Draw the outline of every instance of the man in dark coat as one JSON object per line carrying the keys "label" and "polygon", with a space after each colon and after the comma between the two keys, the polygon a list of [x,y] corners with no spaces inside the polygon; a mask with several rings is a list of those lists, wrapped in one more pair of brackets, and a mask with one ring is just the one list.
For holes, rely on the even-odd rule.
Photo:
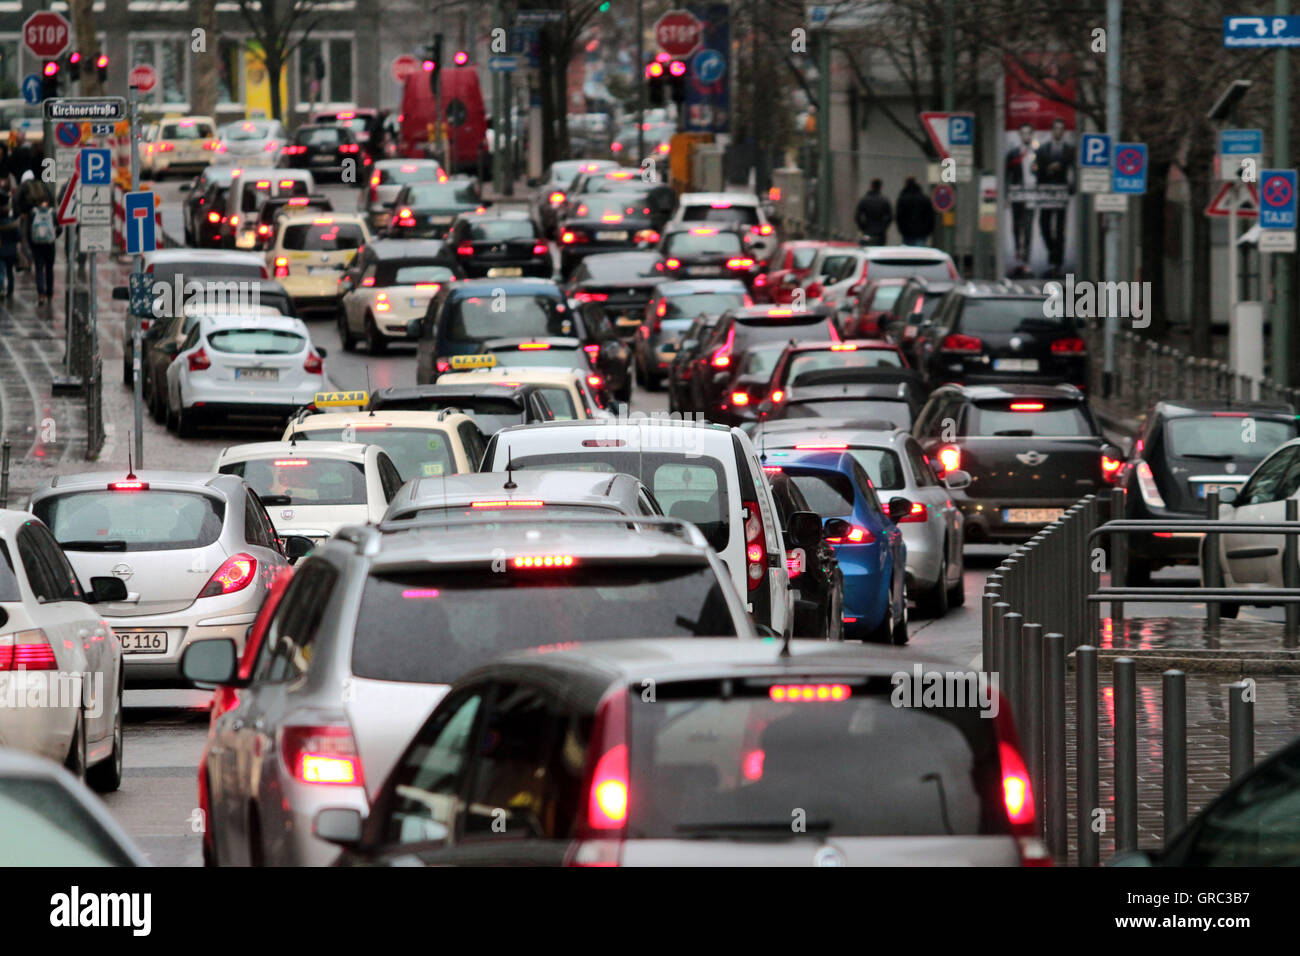
{"label": "man in dark coat", "polygon": [[893,219],[893,215],[890,203],[882,194],[882,180],[872,179],[869,190],[860,199],[856,207],[855,220],[861,233],[869,244],[882,245],[886,242],[886,232]]}
{"label": "man in dark coat", "polygon": [[933,207],[929,198],[924,194],[915,178],[909,177],[895,204],[898,228],[902,236],[903,244],[927,246],[935,224]]}
{"label": "man in dark coat", "polygon": [[1037,149],[1033,169],[1038,186],[1063,186],[1059,204],[1051,207],[1044,205],[1039,212],[1040,231],[1048,251],[1049,264],[1046,276],[1051,277],[1062,274],[1064,257],[1066,210],[1068,198],[1074,191],[1075,156],[1074,145],[1065,140],[1065,122],[1058,118],[1052,122],[1051,138]]}

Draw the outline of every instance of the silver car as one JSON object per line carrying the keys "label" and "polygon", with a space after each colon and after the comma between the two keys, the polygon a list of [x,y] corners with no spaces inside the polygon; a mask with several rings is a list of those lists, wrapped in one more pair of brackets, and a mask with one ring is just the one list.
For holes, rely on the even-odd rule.
{"label": "silver car", "polygon": [[648,489],[636,478],[628,474],[584,471],[539,470],[513,473],[508,477],[498,473],[480,473],[439,478],[417,478],[406,483],[393,498],[384,517],[385,521],[430,517],[452,518],[482,516],[485,520],[493,516],[543,510],[549,515],[563,514],[586,515],[615,513],[650,517],[662,514],[662,510]]}
{"label": "silver car", "polygon": [[367,216],[369,225],[374,233],[388,228],[396,198],[405,185],[446,183],[449,177],[438,162],[432,159],[383,159],[374,164],[367,187],[358,193],[357,212]]}
{"label": "silver car", "polygon": [[212,854],[219,865],[324,865],[336,858],[338,848],[312,835],[311,821],[321,807],[349,807],[363,814],[397,759],[454,679],[500,653],[528,648],[547,650],[641,633],[682,637],[705,635],[753,636],[742,603],[718,557],[690,524],[665,518],[547,516],[527,513],[481,520],[422,519],[342,529],[300,565],[271,618],[248,680],[239,680],[233,641],[196,644],[183,662],[184,674],[195,683],[239,688],[237,705],[215,719],[210,733],[205,772]]}
{"label": "silver car", "polygon": [[282,150],[289,138],[288,132],[278,120],[255,118],[234,121],[218,129],[219,144],[215,161],[222,164],[237,165],[250,162],[273,166],[279,161]]}
{"label": "silver car", "polygon": [[768,423],[752,432],[753,443],[765,452],[765,463],[779,465],[789,451],[845,450],[867,471],[877,491],[905,497],[912,502],[912,513],[898,522],[906,547],[907,592],[916,598],[920,612],[941,618],[950,607],[964,604],[963,517],[948,493],[965,487],[971,482],[967,472],[953,471],[940,481],[917,441],[907,432],[889,422],[828,419],[792,419]]}
{"label": "silver car", "polygon": [[289,564],[267,512],[242,478],[232,475],[142,470],[137,476],[110,472],[57,476],[41,486],[32,496],[30,510],[50,528],[82,581],[106,575],[122,579],[128,592],[123,599],[97,605],[122,644],[127,686],[180,687],[179,664],[183,652],[190,644],[224,636],[241,646],[277,570]]}
{"label": "silver car", "polygon": [[120,643],[104,618],[100,605],[108,599],[125,596],[125,589],[117,578],[79,578],[46,526],[27,512],[0,509],[0,632],[0,746],[15,747],[64,764],[73,774],[103,792],[116,790],[121,783],[123,754],[122,713],[123,663]]}

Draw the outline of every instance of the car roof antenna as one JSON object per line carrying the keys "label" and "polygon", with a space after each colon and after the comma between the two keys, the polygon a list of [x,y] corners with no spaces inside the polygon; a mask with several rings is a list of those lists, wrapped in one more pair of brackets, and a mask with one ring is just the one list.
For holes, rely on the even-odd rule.
{"label": "car roof antenna", "polygon": [[782,646],[779,655],[782,658],[787,658],[791,657],[790,648],[790,644],[792,636],[792,630],[787,630],[782,639]]}
{"label": "car roof antenna", "polygon": [[519,486],[513,480],[512,472],[513,470],[513,461],[509,446],[507,446],[507,481],[503,486],[505,490],[515,490]]}
{"label": "car roof antenna", "polygon": [[133,470],[132,449],[133,436],[132,431],[128,429],[127,437],[128,437],[127,447],[128,461],[128,471],[127,480],[136,480],[136,476]]}
{"label": "car roof antenna", "polygon": [[371,406],[369,410],[370,417],[375,417],[375,410],[372,402],[368,401],[371,394],[371,386],[369,370],[369,366],[368,363],[365,369],[367,389],[366,389],[368,400],[367,404]]}

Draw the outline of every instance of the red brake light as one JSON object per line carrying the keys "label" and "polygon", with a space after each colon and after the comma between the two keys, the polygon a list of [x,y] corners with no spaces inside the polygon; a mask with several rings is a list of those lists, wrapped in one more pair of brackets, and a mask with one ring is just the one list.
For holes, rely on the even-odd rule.
{"label": "red brake light", "polygon": [[1086,351],[1086,344],[1083,338],[1077,337],[1069,337],[1055,340],[1051,343],[1050,350],[1054,353],[1078,353]]}
{"label": "red brake light", "polygon": [[189,354],[188,359],[189,371],[197,371],[209,369],[212,366],[210,360],[206,354],[204,348],[200,347],[197,351]]}
{"label": "red brake light", "polygon": [[960,449],[955,446],[950,445],[940,449],[938,457],[944,473],[954,471],[960,469],[961,454]]}
{"label": "red brake light", "polygon": [[200,598],[218,596],[237,592],[242,590],[252,583],[256,576],[257,562],[254,557],[246,553],[238,553],[231,556],[219,567],[199,594]]}
{"label": "red brake light", "polygon": [[574,296],[575,300],[582,302],[602,302],[608,300],[608,294],[579,291]]}
{"label": "red brake light", "polygon": [[214,223],[220,222],[222,217],[219,213],[215,212],[209,212],[207,217],[209,222]]}
{"label": "red brake light", "polygon": [[0,643],[0,672],[19,670],[54,670],[59,666],[47,636],[42,629],[37,628],[18,631],[10,635],[4,635],[0,640],[6,643]]}
{"label": "red brake light", "polygon": [[558,206],[563,203],[566,197],[565,193],[560,191],[554,191],[548,196],[548,200],[552,206]]}
{"label": "red brake light", "polygon": [[767,571],[765,533],[757,501],[744,501],[742,505],[747,516],[744,523],[744,529],[746,540],[746,572],[747,589],[751,591],[756,590],[764,580]]}
{"label": "red brake light", "polygon": [[[503,508],[540,508],[544,506],[543,500],[496,500],[494,501],[475,501],[471,503],[471,507],[476,509],[481,508],[490,508],[494,509]],[[571,566],[571,559],[570,564],[564,566]]]}
{"label": "red brake light", "polygon": [[964,353],[977,353],[983,350],[982,341],[977,337],[956,333],[945,336],[940,345],[941,351]]}
{"label": "red brake light", "polygon": [[263,224],[258,226],[257,230],[258,234],[263,235],[267,235],[270,233],[270,229],[269,225]]}
{"label": "red brake light", "polygon": [[726,264],[728,269],[737,270],[748,270],[754,266],[754,259],[746,257],[736,257],[728,260]]}
{"label": "red brake light", "polygon": [[745,391],[733,391],[731,394],[731,400],[734,405],[743,406],[750,404],[750,395]]}
{"label": "red brake light", "polygon": [[826,542],[833,544],[870,544],[875,543],[875,536],[870,530],[856,526],[851,526],[849,531],[841,537],[825,537]]}
{"label": "red brake light", "polygon": [[897,523],[922,523],[928,521],[928,510],[926,505],[921,502],[913,502],[910,513],[900,518]]}
{"label": "red brake light", "polygon": [[532,251],[534,255],[546,255],[549,251],[548,245],[539,242],[534,245]]}
{"label": "red brake light", "polygon": [[361,285],[364,287],[373,287],[375,284],[375,277],[371,276],[363,278]]}
{"label": "red brake light", "polygon": [[273,467],[302,467],[309,465],[309,460],[305,459],[279,459],[273,461]]}
{"label": "red brake light", "polygon": [[1033,825],[1035,821],[1035,814],[1032,789],[1028,772],[1022,759],[1016,748],[1006,741],[999,741],[999,752],[1002,774],[1002,786],[1004,805],[1011,823],[1024,826]]}
{"label": "red brake light", "polygon": [[1044,410],[1044,403],[1038,402],[1014,402],[1010,404],[1010,410],[1015,411],[1023,412],[1030,411],[1040,411]]}
{"label": "red brake light", "polygon": [[731,362],[730,353],[731,348],[734,342],[735,332],[734,326],[729,332],[725,343],[715,351],[710,361],[712,366],[716,368],[725,368],[729,367]]}
{"label": "red brake light", "polygon": [[521,555],[514,557],[512,563],[515,568],[566,568],[574,566],[576,559],[573,555]]}
{"label": "red brake light", "polygon": [[849,447],[847,443],[805,443],[803,444],[797,444],[794,446],[796,450],[845,450]]}
{"label": "red brake light", "polygon": [[288,261],[287,257],[281,256],[274,259],[274,274],[276,278],[287,277],[289,274]]}
{"label": "red brake light", "polygon": [[284,764],[299,782],[311,784],[340,785],[363,785],[362,765],[358,749],[350,728],[345,725],[285,726],[281,732],[281,753]]}
{"label": "red brake light", "polygon": [[680,260],[673,258],[665,259],[664,266],[670,270],[676,270],[680,268],[681,264]]}
{"label": "red brake light", "polygon": [[123,481],[113,482],[108,485],[108,490],[113,491],[131,491],[148,490],[150,485],[146,482],[137,480],[127,480]]}
{"label": "red brake light", "polygon": [[778,404],[785,400],[785,391],[778,389],[772,392],[770,396],[770,401],[775,404]]}
{"label": "red brake light", "polygon": [[323,375],[323,359],[314,351],[309,351],[304,363],[304,371],[309,374],[318,375]]}
{"label": "red brake light", "polygon": [[602,376],[595,374],[589,374],[586,379],[588,385],[594,388],[599,388],[603,387],[604,383]]}
{"label": "red brake light", "polygon": [[600,350],[600,345],[594,344],[588,344],[583,347],[584,351],[589,355],[594,356],[598,354]]}
{"label": "red brake light", "polygon": [[769,698],[776,702],[823,702],[848,700],[852,695],[851,689],[847,684],[808,684],[772,685],[769,689]]}
{"label": "red brake light", "polygon": [[1118,479],[1119,473],[1124,463],[1122,459],[1114,459],[1102,454],[1101,461],[1101,465],[1104,478],[1109,482],[1113,482]]}

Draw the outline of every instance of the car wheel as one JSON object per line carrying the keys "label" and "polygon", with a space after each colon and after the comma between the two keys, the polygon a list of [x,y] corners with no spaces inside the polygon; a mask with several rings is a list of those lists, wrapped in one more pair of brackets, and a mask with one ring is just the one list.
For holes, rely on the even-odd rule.
{"label": "car wheel", "polygon": [[91,788],[100,793],[116,792],[120,787],[123,774],[123,743],[122,688],[119,683],[117,696],[113,732],[113,749],[108,758],[87,769],[86,782]]}
{"label": "car wheel", "polygon": [[379,331],[372,315],[367,313],[365,321],[365,330],[368,352],[372,355],[379,355],[385,353],[387,346],[387,341],[383,334]]}
{"label": "car wheel", "polygon": [[887,644],[892,642],[894,624],[893,620],[892,597],[891,606],[887,607],[886,613],[877,626],[866,631],[861,639],[865,642]]}
{"label": "car wheel", "polygon": [[924,593],[918,600],[918,610],[930,618],[938,619],[944,617],[949,609],[949,591],[947,582],[949,566],[947,555],[947,543],[944,542],[944,553],[935,585]]}
{"label": "car wheel", "polygon": [[341,342],[343,350],[350,353],[356,351],[356,345],[357,339],[351,334],[346,310],[341,309],[337,320],[338,332]]}
{"label": "car wheel", "polygon": [[75,777],[79,780],[84,780],[86,775],[86,733],[83,713],[78,709],[72,740],[70,744],[69,751],[64,763],[65,768]]}

